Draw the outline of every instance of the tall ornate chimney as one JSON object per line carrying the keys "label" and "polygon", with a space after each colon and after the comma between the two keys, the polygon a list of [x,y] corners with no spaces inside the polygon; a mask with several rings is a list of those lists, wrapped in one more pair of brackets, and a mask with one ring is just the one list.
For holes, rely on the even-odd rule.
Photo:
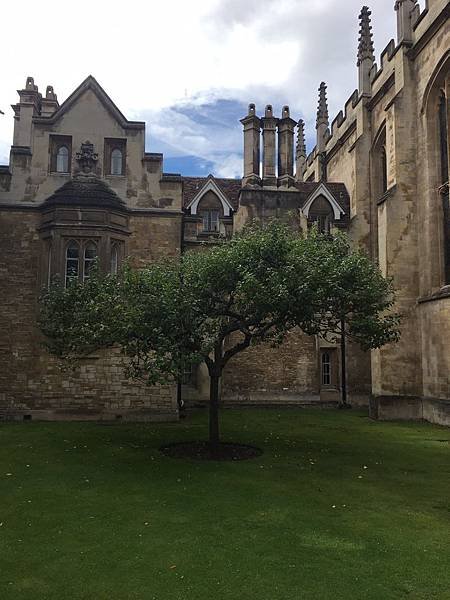
{"label": "tall ornate chimney", "polygon": [[267,105],[265,111],[265,116],[261,119],[263,134],[263,185],[268,186],[277,186],[276,167],[275,157],[276,149],[276,132],[277,120],[273,115],[273,110],[271,105]]}
{"label": "tall ornate chimney", "polygon": [[254,104],[249,104],[248,111],[248,115],[239,121],[243,124],[244,132],[244,173],[242,182],[243,186],[248,185],[257,185],[261,183],[260,174],[260,133],[261,121],[256,115]]}
{"label": "tall ornate chimney", "polygon": [[294,185],[294,159],[293,155],[294,147],[294,130],[296,123],[290,116],[289,106],[284,106],[282,110],[282,117],[278,122],[278,174],[279,184],[284,187],[290,187]]}

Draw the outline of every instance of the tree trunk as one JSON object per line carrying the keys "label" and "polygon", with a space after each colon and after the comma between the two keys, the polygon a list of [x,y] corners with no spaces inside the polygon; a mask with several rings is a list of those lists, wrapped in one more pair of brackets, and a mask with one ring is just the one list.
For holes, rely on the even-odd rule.
{"label": "tree trunk", "polygon": [[217,448],[219,445],[219,385],[220,377],[216,374],[210,374],[210,396],[209,419],[209,442],[212,448]]}
{"label": "tree trunk", "polygon": [[345,322],[343,319],[341,322],[341,338],[340,342],[341,348],[341,403],[340,408],[349,408],[349,405],[347,403],[347,388],[346,365],[346,343],[345,326]]}

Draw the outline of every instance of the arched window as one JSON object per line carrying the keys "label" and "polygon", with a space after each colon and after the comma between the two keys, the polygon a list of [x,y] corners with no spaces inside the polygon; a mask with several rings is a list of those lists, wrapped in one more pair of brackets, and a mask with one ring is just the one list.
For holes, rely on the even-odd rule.
{"label": "arched window", "polygon": [[444,90],[441,90],[439,98],[438,114],[439,130],[440,151],[441,183],[443,184],[448,182],[449,178],[448,155],[448,134],[447,111],[447,99]]}
{"label": "arched window", "polygon": [[388,191],[388,154],[386,132],[386,125],[384,124],[376,135],[372,151],[372,179],[373,191],[375,199],[378,200]]}
{"label": "arched window", "polygon": [[444,284],[450,285],[450,210],[449,187],[448,183],[449,179],[448,152],[448,131],[447,108],[447,99],[444,90],[440,90],[438,106],[438,129],[439,133],[440,167],[439,179],[442,187],[440,188],[442,200],[444,232],[444,257],[445,263]]}
{"label": "arched window", "polygon": [[69,170],[68,166],[69,158],[69,151],[67,146],[63,145],[58,148],[56,159],[56,171],[60,173],[67,173]]}
{"label": "arched window", "polygon": [[381,175],[381,190],[383,195],[388,189],[387,166],[387,158],[386,145],[384,144],[381,148],[380,155],[380,159],[381,163],[380,167]]}
{"label": "arched window", "polygon": [[120,149],[116,148],[111,152],[111,174],[114,175],[122,175],[122,171],[123,157],[122,152]]}
{"label": "arched window", "polygon": [[327,386],[331,385],[331,358],[329,352],[323,352],[321,358],[321,377],[322,385]]}
{"label": "arched window", "polygon": [[74,241],[70,241],[67,246],[66,250],[65,271],[65,285],[66,287],[71,283],[78,280],[79,276],[79,244]]}
{"label": "arched window", "polygon": [[97,256],[97,247],[93,242],[89,242],[85,245],[84,250],[83,281],[89,278],[90,272],[96,260]]}
{"label": "arched window", "polygon": [[118,244],[114,242],[111,247],[110,267],[110,271],[112,275],[116,275],[118,271],[119,259],[119,253]]}

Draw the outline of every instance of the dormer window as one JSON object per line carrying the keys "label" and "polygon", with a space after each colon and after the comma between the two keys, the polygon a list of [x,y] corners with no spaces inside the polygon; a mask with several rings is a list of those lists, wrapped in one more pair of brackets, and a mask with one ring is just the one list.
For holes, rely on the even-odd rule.
{"label": "dormer window", "polygon": [[126,140],[122,139],[106,138],[104,146],[104,171],[105,175],[121,176],[125,175],[126,169]]}
{"label": "dormer window", "polygon": [[315,225],[319,234],[330,234],[332,226],[334,222],[334,214],[333,209],[330,203],[323,195],[319,195],[312,204],[309,210],[308,222],[309,226]]}
{"label": "dormer window", "polygon": [[114,175],[122,175],[122,161],[123,159],[121,150],[117,148],[116,148],[112,151],[111,156],[111,174]]}
{"label": "dormer window", "polygon": [[71,169],[72,138],[70,136],[54,135],[50,135],[49,142],[49,159],[50,157],[49,171],[53,173],[66,174],[70,174]]}

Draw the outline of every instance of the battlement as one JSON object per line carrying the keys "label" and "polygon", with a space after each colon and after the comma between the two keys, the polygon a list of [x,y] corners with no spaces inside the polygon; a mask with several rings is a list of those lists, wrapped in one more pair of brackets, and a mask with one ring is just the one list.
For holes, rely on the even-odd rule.
{"label": "battlement", "polygon": [[360,32],[357,63],[359,74],[359,86],[346,101],[344,109],[337,114],[331,123],[330,128],[324,128],[322,135],[317,144],[306,158],[305,165],[308,170],[322,152],[331,153],[341,144],[343,139],[352,128],[356,127],[358,114],[361,100],[365,98],[373,104],[394,83],[397,69],[401,68],[398,62],[401,53],[416,54],[427,38],[427,33],[431,27],[435,29],[448,18],[450,10],[446,0],[427,0],[425,7],[422,11],[416,0],[398,0],[395,4],[395,10],[397,14],[397,42],[392,39],[381,52],[378,65],[375,60],[369,7],[364,6],[360,14]]}

